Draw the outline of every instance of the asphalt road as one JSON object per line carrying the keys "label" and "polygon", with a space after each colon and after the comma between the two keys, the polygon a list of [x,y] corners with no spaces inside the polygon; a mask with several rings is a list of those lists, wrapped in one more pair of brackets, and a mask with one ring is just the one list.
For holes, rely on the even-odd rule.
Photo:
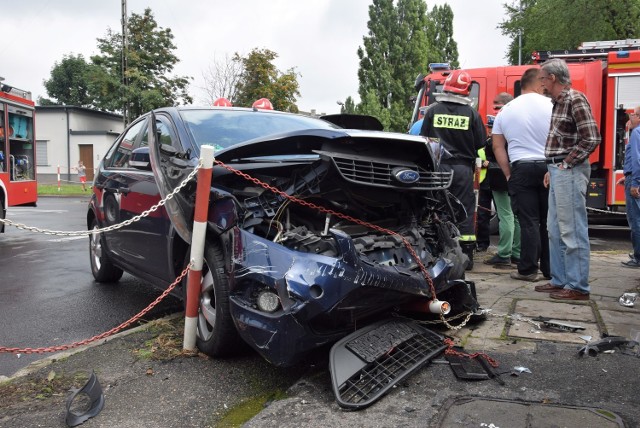
{"label": "asphalt road", "polygon": [[[5,227],[5,234],[0,234],[0,340],[2,347],[35,348],[67,344],[86,339],[109,330],[132,317],[154,300],[161,293],[144,282],[138,280],[127,274],[116,284],[98,284],[93,281],[89,263],[88,237],[71,237],[48,235],[20,230],[14,227]],[[41,197],[37,207],[10,207],[7,218],[15,222],[46,229],[66,231],[86,230],[87,198]],[[43,355],[36,355],[0,353],[0,375],[9,376]],[[148,314],[146,320],[181,310],[181,302],[170,296]]]}

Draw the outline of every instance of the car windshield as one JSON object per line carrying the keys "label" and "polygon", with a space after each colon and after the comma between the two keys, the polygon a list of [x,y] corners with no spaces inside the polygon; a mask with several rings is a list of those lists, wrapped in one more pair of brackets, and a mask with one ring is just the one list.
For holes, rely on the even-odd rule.
{"label": "car windshield", "polygon": [[218,150],[230,147],[238,143],[265,136],[307,129],[334,129],[338,127],[323,120],[297,115],[273,112],[242,110],[183,110],[181,114],[196,143],[199,147],[205,144],[212,145]]}

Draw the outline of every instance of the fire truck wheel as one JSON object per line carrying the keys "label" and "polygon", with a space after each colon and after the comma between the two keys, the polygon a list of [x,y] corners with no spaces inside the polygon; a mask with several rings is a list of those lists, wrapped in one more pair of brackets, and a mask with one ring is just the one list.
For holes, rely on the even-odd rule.
{"label": "fire truck wheel", "polygon": [[[230,295],[228,277],[225,273],[223,253],[219,246],[210,242],[206,242],[202,272],[201,287],[198,306],[197,333],[196,343],[199,350],[212,357],[223,357],[233,355],[243,348],[242,343],[232,319],[230,311]],[[184,299],[186,305],[186,278],[183,283]]]}
{"label": "fire truck wheel", "polygon": [[[0,219],[3,220],[6,218],[6,211],[4,207],[4,201],[1,196],[0,199]],[[4,231],[4,223],[1,223],[0,226],[0,233],[3,233]]]}
{"label": "fire truck wheel", "polygon": [[[123,270],[113,265],[113,264],[104,250],[104,245],[102,234],[92,234],[89,238],[89,245],[91,268],[94,278],[97,282],[102,283],[116,282],[123,276]],[[91,229],[97,229],[98,227],[96,220],[92,220]]]}

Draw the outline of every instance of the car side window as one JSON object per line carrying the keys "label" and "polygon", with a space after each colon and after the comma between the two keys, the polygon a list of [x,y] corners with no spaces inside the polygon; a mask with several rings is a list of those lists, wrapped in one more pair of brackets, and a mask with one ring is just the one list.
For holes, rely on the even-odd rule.
{"label": "car side window", "polygon": [[108,155],[108,159],[105,160],[105,166],[113,168],[129,168],[129,159],[132,151],[141,133],[146,130],[147,119],[138,122],[132,125],[112,151]]}
{"label": "car side window", "polygon": [[[166,116],[158,115],[156,117],[156,128],[158,141],[160,144],[173,146],[178,149],[180,148],[177,142],[177,137],[169,120]],[[149,127],[146,125],[138,146],[136,147],[147,147],[149,144]]]}
{"label": "car side window", "polygon": [[178,144],[177,137],[175,133],[172,125],[168,118],[164,116],[158,115],[156,118],[156,126],[158,142],[163,145],[168,145],[172,146],[180,151],[180,145]]}

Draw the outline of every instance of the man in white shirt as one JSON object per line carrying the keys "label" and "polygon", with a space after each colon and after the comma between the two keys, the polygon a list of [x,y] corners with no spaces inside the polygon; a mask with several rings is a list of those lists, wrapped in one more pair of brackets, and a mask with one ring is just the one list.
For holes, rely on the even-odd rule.
{"label": "man in white shirt", "polygon": [[548,189],[544,184],[544,177],[547,172],[547,165],[545,157],[545,148],[551,118],[552,104],[550,99],[540,94],[539,68],[529,68],[521,78],[521,95],[503,107],[494,124],[493,131],[493,148],[497,161],[507,178],[513,209],[519,220],[521,231],[521,252],[517,272],[512,272],[511,277],[519,280],[536,281],[539,268],[545,278],[550,279],[549,243],[547,231]]}

